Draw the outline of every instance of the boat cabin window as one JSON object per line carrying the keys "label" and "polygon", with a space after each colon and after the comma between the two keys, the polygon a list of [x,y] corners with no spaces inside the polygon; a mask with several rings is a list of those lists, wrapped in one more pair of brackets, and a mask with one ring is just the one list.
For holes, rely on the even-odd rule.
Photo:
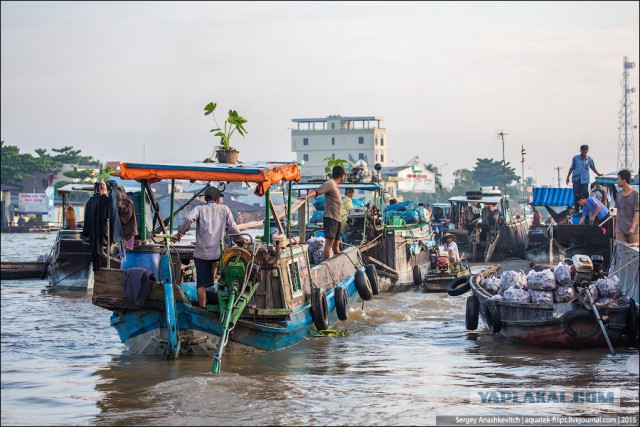
{"label": "boat cabin window", "polygon": [[302,290],[302,287],[299,272],[299,266],[297,261],[293,260],[287,263],[288,274],[293,294]]}

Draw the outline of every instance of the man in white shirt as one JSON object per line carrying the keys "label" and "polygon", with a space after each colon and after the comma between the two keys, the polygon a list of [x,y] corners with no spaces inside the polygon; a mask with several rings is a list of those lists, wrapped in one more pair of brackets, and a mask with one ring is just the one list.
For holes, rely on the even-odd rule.
{"label": "man in white shirt", "polygon": [[450,233],[446,233],[443,237],[442,241],[443,241],[442,248],[449,253],[449,257],[452,262],[459,262],[460,258],[458,247],[455,242],[456,236]]}
{"label": "man in white shirt", "polygon": [[240,232],[228,206],[221,204],[221,200],[224,195],[221,191],[213,187],[208,187],[205,192],[205,198],[206,204],[194,207],[178,229],[178,233],[171,240],[178,241],[190,228],[192,223],[196,222],[196,244],[194,252],[194,263],[196,268],[198,304],[202,308],[206,308],[206,292],[205,288],[214,284],[217,265],[221,257],[220,246],[226,230],[236,234]]}

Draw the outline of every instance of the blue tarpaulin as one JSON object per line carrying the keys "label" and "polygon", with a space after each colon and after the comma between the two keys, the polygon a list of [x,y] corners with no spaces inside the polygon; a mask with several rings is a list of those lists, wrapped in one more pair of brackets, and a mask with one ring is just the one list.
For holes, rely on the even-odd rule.
{"label": "blue tarpaulin", "polygon": [[572,206],[575,202],[572,188],[533,188],[533,196],[530,205],[535,206]]}

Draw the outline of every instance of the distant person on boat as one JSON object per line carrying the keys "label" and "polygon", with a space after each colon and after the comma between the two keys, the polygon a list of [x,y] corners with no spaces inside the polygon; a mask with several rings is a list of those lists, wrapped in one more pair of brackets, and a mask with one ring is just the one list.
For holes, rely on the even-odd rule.
{"label": "distant person on boat", "polygon": [[65,211],[65,217],[66,229],[75,230],[77,227],[77,219],[76,215],[75,210],[72,206],[67,206],[66,210]]}
{"label": "distant person on boat", "polygon": [[[208,187],[205,191],[205,198],[206,204],[195,206],[186,217],[171,240],[175,242],[180,241],[181,237],[189,231],[192,223],[196,222],[196,243],[194,253],[194,263],[196,268],[198,305],[202,308],[206,308],[206,288],[214,284],[215,280],[217,265],[221,257],[220,246],[226,230],[235,233],[241,233],[228,206],[221,204],[221,200],[225,195],[215,187]],[[240,238],[245,244],[247,239]]]}
{"label": "distant person on boat", "polygon": [[25,225],[26,223],[27,222],[23,216],[20,216],[17,222],[17,225],[21,227]]}
{"label": "distant person on boat", "polygon": [[348,215],[350,211],[353,207],[353,203],[352,199],[356,191],[352,188],[345,188],[345,195],[342,197],[341,216],[340,220],[341,224],[342,232],[345,232],[347,228],[347,221]]}
{"label": "distant person on boat", "polygon": [[389,200],[389,205],[393,205],[397,203],[397,200],[394,198],[393,198]]}
{"label": "distant person on boat", "polygon": [[532,207],[533,214],[532,225],[537,226],[537,225],[541,225],[541,216],[540,214],[535,207]]}
{"label": "distant person on boat", "polygon": [[583,209],[582,215],[578,224],[583,224],[588,219],[589,224],[601,224],[606,230],[610,229],[611,220],[608,208],[594,197],[588,197],[585,195],[576,196],[576,201]]}
{"label": "distant person on boat", "polygon": [[482,223],[488,226],[493,229],[497,227],[500,221],[500,213],[498,209],[497,203],[486,203],[482,210]]}
{"label": "distant person on boat", "polygon": [[442,246],[444,250],[448,252],[450,260],[454,263],[460,262],[460,256],[458,247],[455,242],[456,236],[451,233],[447,233],[442,237],[443,242]]}
{"label": "distant person on boat", "polygon": [[475,203],[467,206],[465,217],[467,222],[470,223],[481,217],[482,210],[479,203]]}
{"label": "distant person on boat", "polygon": [[639,195],[637,191],[633,189],[630,184],[631,180],[631,174],[629,170],[621,170],[617,175],[617,184],[622,190],[616,194],[617,222],[615,232],[616,240],[628,243],[633,246],[639,246]]}
{"label": "distant person on boat", "polygon": [[332,249],[334,255],[340,254],[341,230],[341,215],[342,201],[338,185],[345,180],[345,171],[343,167],[339,166],[334,166],[332,172],[332,177],[319,187],[308,192],[308,194],[299,198],[301,200],[306,200],[314,196],[325,195],[325,207],[323,219],[323,228],[325,239],[325,243],[323,253],[323,259],[326,260],[331,257]]}
{"label": "distant person on boat", "polygon": [[[580,154],[573,157],[572,160],[571,165],[566,178],[566,184],[569,185],[570,176],[573,183],[573,188],[574,198],[583,194],[588,194],[588,188],[590,180],[590,176],[589,169],[593,170],[598,176],[602,176],[602,174],[598,172],[591,157],[587,155],[589,149],[588,145],[582,145],[580,148]],[[577,212],[579,210],[579,206],[576,201],[575,208]]]}
{"label": "distant person on boat", "polygon": [[609,202],[606,188],[601,184],[597,182],[593,182],[591,185],[591,190],[589,196],[597,199],[603,203],[608,209],[609,206]]}

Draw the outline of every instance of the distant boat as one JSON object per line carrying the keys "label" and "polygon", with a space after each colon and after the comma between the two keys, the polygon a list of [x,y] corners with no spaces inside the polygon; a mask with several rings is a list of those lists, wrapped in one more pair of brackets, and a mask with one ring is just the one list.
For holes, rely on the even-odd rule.
{"label": "distant boat", "polygon": [[41,279],[46,278],[46,271],[45,262],[36,261],[30,262],[16,262],[4,261],[0,263],[0,279],[5,280]]}

